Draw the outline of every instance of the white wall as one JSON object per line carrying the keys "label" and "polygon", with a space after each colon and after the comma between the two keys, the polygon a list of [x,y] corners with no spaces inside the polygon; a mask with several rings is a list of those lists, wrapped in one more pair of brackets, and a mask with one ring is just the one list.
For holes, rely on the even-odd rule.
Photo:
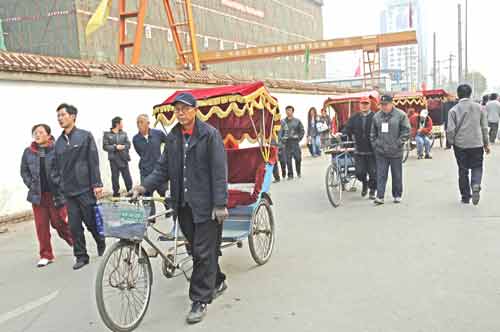
{"label": "white wall", "polygon": [[[61,132],[56,119],[56,109],[59,104],[65,102],[75,105],[79,111],[77,126],[92,132],[101,151],[100,155],[102,176],[106,188],[110,188],[110,172],[106,154],[102,149],[102,132],[109,129],[111,120],[115,116],[121,116],[124,120],[125,128],[131,140],[137,130],[135,124],[136,116],[141,113],[151,114],[152,106],[162,102],[175,90],[169,89],[142,87],[124,87],[77,85],[35,82],[11,81],[0,81],[1,97],[0,101],[1,109],[0,118],[2,125],[0,136],[2,144],[2,165],[0,175],[0,215],[8,214],[30,209],[30,205],[26,201],[26,195],[27,191],[20,177],[20,162],[23,151],[31,143],[31,127],[38,123],[47,123],[52,129],[53,135],[57,138]],[[284,114],[285,105],[293,105],[296,109],[296,115],[306,124],[306,114],[309,107],[313,106],[320,109],[327,96],[321,95],[311,95],[280,93],[274,94],[278,99]],[[132,151],[131,171],[134,179],[138,179],[138,156]]]}

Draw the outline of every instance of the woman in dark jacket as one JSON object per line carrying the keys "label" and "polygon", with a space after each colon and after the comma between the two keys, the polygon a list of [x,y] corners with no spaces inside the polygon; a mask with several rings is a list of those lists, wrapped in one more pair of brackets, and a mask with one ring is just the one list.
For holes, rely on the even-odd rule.
{"label": "woman in dark jacket", "polygon": [[31,146],[25,149],[22,159],[21,168],[21,174],[23,181],[29,190],[27,200],[32,203],[36,231],[39,244],[40,259],[37,265],[39,267],[43,267],[53,262],[54,256],[50,239],[50,224],[57,231],[59,235],[69,246],[73,246],[73,241],[68,224],[67,215],[64,198],[59,188],[59,176],[54,170],[54,145],[50,127],[44,124],[34,125],[32,132],[34,140]]}

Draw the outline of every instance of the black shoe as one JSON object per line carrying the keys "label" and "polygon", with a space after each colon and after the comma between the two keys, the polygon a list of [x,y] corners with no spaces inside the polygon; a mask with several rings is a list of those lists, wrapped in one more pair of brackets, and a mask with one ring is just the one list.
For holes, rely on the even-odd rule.
{"label": "black shoe", "polygon": [[375,200],[376,198],[376,191],[372,190],[374,191],[370,190],[369,197],[370,200]]}
{"label": "black shoe", "polygon": [[366,197],[368,193],[368,185],[367,183],[363,183],[362,188],[361,196],[364,197]]}
{"label": "black shoe", "polygon": [[278,178],[274,180],[274,183],[279,183],[281,181],[280,178]]}
{"label": "black shoe", "polygon": [[289,181],[294,179],[294,177],[292,176],[288,176],[288,179]]}
{"label": "black shoe", "polygon": [[112,197],[115,198],[119,198],[120,197],[120,193],[113,193]]}
{"label": "black shoe", "polygon": [[472,188],[472,201],[473,205],[478,205],[478,204],[480,200],[480,195],[481,187],[478,185],[473,185]]}
{"label": "black shoe", "polygon": [[73,270],[78,270],[84,267],[84,266],[89,264],[89,260],[77,260],[75,264],[73,266]]}
{"label": "black shoe", "polygon": [[213,296],[213,299],[215,299],[222,295],[227,289],[228,287],[226,282],[224,281],[221,283],[215,288]]}
{"label": "black shoe", "polygon": [[187,316],[186,321],[188,324],[195,324],[201,322],[205,316],[207,312],[207,305],[199,302],[194,302],[192,305],[191,311],[189,312]]}
{"label": "black shoe", "polygon": [[420,155],[416,158],[419,160],[423,159],[423,156]]}
{"label": "black shoe", "polygon": [[104,255],[106,249],[106,245],[105,240],[101,240],[103,241],[97,244],[97,248],[98,256],[100,257]]}
{"label": "black shoe", "polygon": [[466,198],[462,198],[461,201],[461,203],[466,204],[470,204],[470,199]]}
{"label": "black shoe", "polygon": [[425,156],[425,159],[432,159],[432,156],[429,154]]}

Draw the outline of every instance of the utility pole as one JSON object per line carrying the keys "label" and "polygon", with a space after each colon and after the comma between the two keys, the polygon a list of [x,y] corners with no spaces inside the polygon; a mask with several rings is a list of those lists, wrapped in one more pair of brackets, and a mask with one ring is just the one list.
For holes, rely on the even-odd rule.
{"label": "utility pole", "polygon": [[458,83],[460,84],[463,80],[463,70],[462,66],[463,62],[462,57],[462,25],[461,4],[458,4]]}
{"label": "utility pole", "polygon": [[436,32],[434,32],[433,35],[433,88],[436,89],[437,87],[437,70],[436,47]]}
{"label": "utility pole", "polygon": [[469,79],[468,66],[468,0],[465,0],[465,53],[465,79],[467,81]]}
{"label": "utility pole", "polygon": [[452,72],[453,66],[453,61],[454,55],[452,54],[450,54],[449,61],[449,84],[451,88],[453,81],[452,76],[453,70]]}

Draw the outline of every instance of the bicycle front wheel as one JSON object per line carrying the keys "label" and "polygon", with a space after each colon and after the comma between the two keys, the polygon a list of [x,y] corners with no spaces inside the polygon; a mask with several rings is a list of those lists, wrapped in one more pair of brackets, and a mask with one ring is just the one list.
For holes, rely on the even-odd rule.
{"label": "bicycle front wheel", "polygon": [[325,178],[326,189],[329,200],[333,207],[337,207],[340,205],[342,197],[342,187],[343,187],[341,179],[336,167],[334,164],[328,166]]}
{"label": "bicycle front wheel", "polygon": [[108,251],[100,265],[97,273],[96,284],[96,299],[99,313],[105,325],[111,330],[115,332],[128,332],[132,331],[138,327],[145,315],[148,307],[151,295],[152,277],[152,271],[150,261],[144,249],[137,243],[126,241],[119,241],[112,246]]}

